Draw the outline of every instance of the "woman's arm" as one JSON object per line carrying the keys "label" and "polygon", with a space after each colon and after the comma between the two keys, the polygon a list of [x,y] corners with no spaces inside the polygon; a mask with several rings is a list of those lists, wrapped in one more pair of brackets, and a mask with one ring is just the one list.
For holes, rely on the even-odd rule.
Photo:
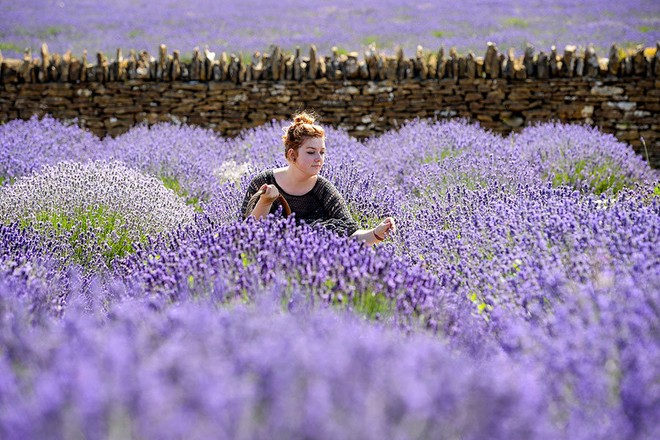
{"label": "woman's arm", "polygon": [[368,244],[373,245],[385,239],[390,233],[395,231],[396,227],[394,219],[391,217],[387,217],[378,225],[374,228],[370,229],[360,229],[354,232],[351,236]]}
{"label": "woman's arm", "polygon": [[259,219],[266,217],[269,213],[271,209],[273,202],[280,196],[278,189],[273,185],[264,184],[258,191],[263,191],[253,210],[249,215]]}
{"label": "woman's arm", "polygon": [[365,242],[370,245],[372,245],[384,240],[390,232],[394,232],[396,229],[395,220],[391,217],[387,217],[378,225],[374,228],[368,229],[359,229],[358,225],[352,217],[345,201],[339,192],[330,181],[324,180],[323,185],[323,192],[319,193],[319,198],[332,219],[338,219],[349,227],[348,233],[352,237]]}

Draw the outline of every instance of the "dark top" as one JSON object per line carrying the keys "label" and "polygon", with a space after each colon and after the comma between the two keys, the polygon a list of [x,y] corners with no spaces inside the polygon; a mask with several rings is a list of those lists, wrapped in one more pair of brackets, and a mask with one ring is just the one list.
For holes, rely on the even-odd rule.
{"label": "dark top", "polygon": [[[351,236],[359,227],[357,222],[353,219],[343,198],[333,184],[322,176],[318,176],[315,186],[307,193],[303,195],[289,195],[277,184],[272,168],[256,175],[249,184],[242,206],[242,214],[243,218],[247,217],[255,207],[258,199],[250,200],[263,184],[274,184],[288,203],[297,220],[302,220],[311,225],[321,225],[342,235]],[[275,201],[269,212],[275,213],[281,203]]]}

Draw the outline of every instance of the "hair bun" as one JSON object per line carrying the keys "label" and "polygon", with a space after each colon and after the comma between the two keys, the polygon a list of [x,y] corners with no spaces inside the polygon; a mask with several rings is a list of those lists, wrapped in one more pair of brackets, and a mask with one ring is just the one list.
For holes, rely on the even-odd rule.
{"label": "hair bun", "polygon": [[303,113],[296,114],[294,117],[294,124],[292,125],[298,125],[309,124],[313,125],[315,121],[314,116],[306,112],[301,112]]}

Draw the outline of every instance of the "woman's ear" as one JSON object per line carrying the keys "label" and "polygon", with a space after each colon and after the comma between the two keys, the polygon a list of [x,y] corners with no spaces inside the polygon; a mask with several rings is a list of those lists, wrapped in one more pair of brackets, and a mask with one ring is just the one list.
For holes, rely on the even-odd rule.
{"label": "woman's ear", "polygon": [[296,162],[295,161],[297,157],[297,151],[292,148],[291,148],[287,151],[287,155],[288,159],[294,162]]}

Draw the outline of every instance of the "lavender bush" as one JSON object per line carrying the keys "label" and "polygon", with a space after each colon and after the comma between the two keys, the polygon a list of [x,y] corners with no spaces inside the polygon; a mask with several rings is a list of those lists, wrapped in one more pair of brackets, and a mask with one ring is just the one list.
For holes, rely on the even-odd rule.
{"label": "lavender bush", "polygon": [[64,309],[67,283],[66,266],[61,262],[69,262],[68,257],[72,252],[68,243],[64,243],[54,235],[40,234],[29,228],[21,228],[17,223],[10,225],[0,225],[0,277],[1,291],[14,301],[18,301],[30,322],[41,322],[45,315],[54,316],[60,314]]}
{"label": "lavender bush", "polygon": [[102,51],[113,57],[117,48],[156,51],[161,42],[188,55],[194,47],[208,45],[212,51],[242,52],[267,51],[271,44],[278,44],[288,51],[314,43],[324,55],[329,55],[332,46],[349,51],[359,51],[372,43],[392,54],[399,45],[409,55],[414,54],[417,44],[435,52],[441,45],[447,48],[456,46],[461,52],[485,53],[486,41],[494,41],[502,48],[514,47],[521,53],[527,42],[547,52],[553,44],[562,49],[567,43],[584,47],[593,43],[600,54],[606,55],[613,41],[623,47],[639,44],[653,46],[659,38],[658,21],[660,10],[656,2],[651,0],[630,0],[625,2],[594,0],[571,2],[558,0],[534,1],[509,0],[505,1],[423,2],[383,0],[357,3],[344,0],[336,0],[330,5],[321,5],[298,0],[272,1],[231,1],[221,3],[208,0],[200,0],[194,4],[119,0],[106,3],[102,9],[94,3],[77,0],[55,2],[32,0],[24,2],[3,5],[3,20],[0,24],[0,48],[6,56],[21,58],[23,49],[30,46],[35,54],[43,42],[48,43],[51,51],[62,53],[69,49],[80,56],[85,48],[91,52]]}
{"label": "lavender bush", "polygon": [[5,224],[20,223],[25,226],[54,233],[72,245],[77,262],[86,266],[99,265],[95,258],[102,256],[106,264],[116,256],[132,250],[132,243],[144,239],[150,234],[156,234],[193,221],[193,212],[182,200],[155,178],[146,176],[118,162],[95,161],[82,164],[75,162],[61,162],[55,166],[46,165],[37,173],[19,178],[12,184],[0,188],[0,221]]}
{"label": "lavender bush", "polygon": [[631,187],[636,183],[651,184],[657,177],[656,173],[644,166],[642,158],[634,153],[632,149],[618,147],[619,143],[612,135],[599,134],[596,128],[585,126],[563,126],[559,124],[546,124],[526,129],[521,135],[515,137],[515,147],[529,163],[538,167],[538,172],[546,179],[551,179],[554,185],[568,185],[597,194],[609,191],[615,193],[624,187]]}
{"label": "lavender bush", "polygon": [[[400,230],[387,242],[373,249],[350,239],[275,216],[263,221],[240,221],[238,208],[251,174],[284,163],[277,122],[226,140],[207,130],[169,124],[136,128],[116,139],[97,140],[74,127],[58,129],[53,121],[35,119],[0,128],[4,158],[25,157],[20,161],[3,161],[8,179],[0,189],[3,241],[0,251],[0,435],[9,438],[73,436],[139,438],[271,437],[356,438],[654,438],[658,436],[659,368],[660,219],[659,176],[623,144],[590,128],[549,124],[529,128],[507,139],[464,122],[416,121],[380,137],[359,142],[339,130],[328,129],[326,176],[340,189],[355,217],[364,227],[388,214],[396,217]],[[126,232],[126,251],[105,259],[95,238],[106,225]],[[44,139],[24,144],[19,139],[39,139],[32,129],[49,125],[68,138],[67,157]],[[76,245],[105,263],[77,267]],[[82,238],[62,229],[71,220],[91,226]]]}
{"label": "lavender bush", "polygon": [[[193,234],[183,231],[162,237],[159,241],[143,247],[118,265],[125,279],[132,283],[137,283],[147,294],[200,296],[222,302],[238,298],[252,301],[262,290],[272,288],[274,280],[287,279],[287,286],[281,286],[281,300],[287,308],[295,307],[298,300],[290,292],[303,285],[312,304],[333,305],[356,310],[370,317],[384,318],[391,317],[409,325],[416,323],[434,325],[438,318],[432,312],[460,309],[460,298],[434,296],[440,288],[435,279],[418,267],[411,267],[387,252],[376,253],[356,241],[337,236],[328,231],[311,229],[303,225],[296,225],[294,220],[278,221],[273,219],[258,227],[252,221],[225,227],[201,226],[206,231]],[[453,303],[441,306],[435,302],[446,300]]]}
{"label": "lavender bush", "polygon": [[[166,185],[185,198],[192,204],[210,200],[212,196],[220,191],[223,184],[239,180],[240,176],[231,175],[230,171],[234,171],[238,167],[230,161],[231,150],[226,146],[226,142],[211,130],[185,126],[179,127],[172,124],[163,124],[153,130],[144,125],[135,127],[128,133],[121,135],[114,139],[110,138],[106,140],[104,150],[108,158],[119,160],[139,169],[143,172],[160,178]],[[227,170],[227,164],[232,165]]]}
{"label": "lavender bush", "polygon": [[92,158],[96,158],[100,153],[100,144],[94,135],[86,131],[81,130],[73,124],[67,124],[48,116],[40,119],[34,115],[29,121],[12,120],[0,125],[0,185],[10,182],[19,177],[38,170],[45,165],[54,165],[61,161],[67,160],[74,161],[86,161]]}

